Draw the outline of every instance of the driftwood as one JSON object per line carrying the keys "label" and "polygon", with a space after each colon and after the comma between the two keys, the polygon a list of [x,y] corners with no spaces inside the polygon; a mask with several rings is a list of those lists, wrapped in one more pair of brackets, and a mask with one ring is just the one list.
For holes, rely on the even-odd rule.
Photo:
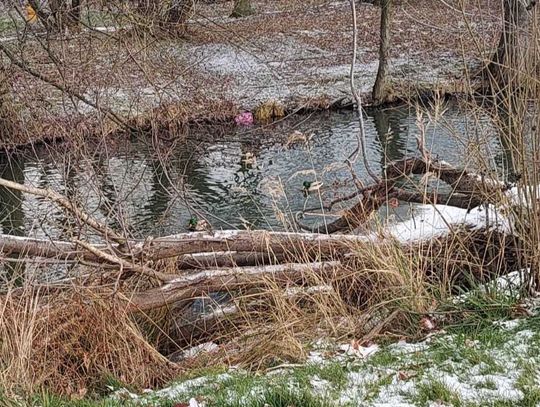
{"label": "driftwood", "polygon": [[[327,224],[313,227],[303,225],[297,218],[297,223],[301,229],[308,230],[314,233],[325,233],[329,234],[354,230],[364,224],[374,212],[391,199],[395,199],[417,203],[444,204],[457,207],[471,209],[485,203],[497,203],[503,195],[510,187],[510,185],[489,177],[469,172],[463,169],[458,169],[443,161],[434,160],[422,148],[423,143],[419,141],[419,148],[422,153],[422,157],[399,160],[388,164],[385,170],[383,179],[375,183],[362,188],[350,195],[330,203],[325,209],[329,209],[337,202],[358,198],[358,202],[348,209],[336,220]],[[399,187],[397,183],[407,179],[412,175],[419,175],[435,177],[446,183],[452,191],[447,194],[442,194],[435,191],[423,191],[415,192]]]}

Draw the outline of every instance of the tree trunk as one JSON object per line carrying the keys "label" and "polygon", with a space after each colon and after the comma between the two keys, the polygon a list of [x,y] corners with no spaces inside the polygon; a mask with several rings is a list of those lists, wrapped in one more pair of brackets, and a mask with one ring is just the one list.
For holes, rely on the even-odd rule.
{"label": "tree trunk", "polygon": [[380,38],[379,47],[379,63],[377,75],[372,94],[374,104],[378,105],[383,103],[387,100],[388,96],[387,75],[388,77],[388,57],[391,39],[391,4],[392,0],[381,0]]}
{"label": "tree trunk", "polygon": [[519,83],[519,77],[527,72],[527,67],[531,62],[527,58],[533,56],[529,51],[531,15],[529,9],[534,6],[534,2],[529,2],[525,0],[504,0],[503,5],[503,24],[497,48],[487,68],[488,77],[492,89],[502,90],[512,83]]}
{"label": "tree trunk", "polygon": [[244,17],[254,14],[254,10],[251,3],[251,0],[235,0],[233,10],[231,14],[231,17],[237,18]]}
{"label": "tree trunk", "polygon": [[63,32],[67,27],[69,20],[68,12],[68,8],[65,0],[49,0],[49,6],[51,10],[51,14],[53,19],[53,27],[55,31],[59,32]]}
{"label": "tree trunk", "polygon": [[69,27],[75,30],[78,30],[79,28],[81,17],[81,0],[72,0],[70,8],[68,13]]}

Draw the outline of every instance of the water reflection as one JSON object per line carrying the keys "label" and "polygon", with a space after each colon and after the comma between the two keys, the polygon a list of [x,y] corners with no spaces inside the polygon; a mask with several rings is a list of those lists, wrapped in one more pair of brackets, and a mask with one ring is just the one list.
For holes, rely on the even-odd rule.
{"label": "water reflection", "polygon": [[403,130],[400,123],[409,116],[409,112],[405,110],[388,109],[384,109],[378,111],[372,115],[373,122],[382,154],[381,155],[381,170],[389,162],[403,158],[406,154],[406,142],[403,138]]}
{"label": "water reflection", "polygon": [[[2,233],[17,236],[23,236],[25,232],[25,214],[23,208],[23,197],[21,192],[0,186],[0,224],[2,229]],[[24,160],[17,156],[4,155],[0,155],[0,177],[12,181],[24,184]],[[25,270],[25,263],[14,261],[6,261],[2,260],[2,278],[3,282],[10,282],[15,285],[22,285]]]}
{"label": "water reflection", "polygon": [[172,197],[174,193],[172,190],[172,184],[169,177],[170,172],[167,168],[166,164],[161,160],[157,159],[149,160],[149,166],[152,174],[149,189],[150,192],[148,201],[144,204],[140,213],[145,214],[144,221],[146,225],[145,228],[149,228],[152,224],[157,228],[162,226],[169,212]]}
{"label": "water reflection", "polygon": [[[60,154],[44,151],[17,159],[2,157],[3,177],[42,187],[51,187],[75,199],[93,215],[117,228],[124,229],[136,236],[149,234],[160,235],[185,231],[190,216],[195,213],[207,218],[215,228],[246,227],[283,228],[282,220],[275,212],[276,205],[286,215],[304,208],[305,200],[301,190],[303,180],[319,179],[325,183],[322,199],[351,192],[350,174],[343,161],[356,146],[358,123],[354,112],[325,112],[308,116],[297,116],[268,126],[251,128],[231,128],[224,134],[216,134],[218,129],[209,128],[197,130],[186,139],[163,151],[142,142],[133,142],[110,153],[98,148],[92,155],[71,157],[75,152],[65,151]],[[409,107],[371,112],[366,118],[367,159],[377,172],[389,162],[416,153],[417,116]],[[64,214],[48,202],[2,189],[0,196],[3,232],[23,235],[54,236],[77,233],[80,225],[66,224]],[[432,152],[457,165],[473,163],[466,141],[473,128],[486,135],[480,142],[491,151],[501,151],[486,118],[470,119],[455,106],[451,106],[442,121],[427,124],[424,130],[427,146]],[[312,136],[310,143],[285,147],[287,138],[294,130]],[[360,178],[368,178],[359,159],[354,168]],[[319,196],[311,196],[309,206],[319,202]],[[34,221],[45,225],[40,228],[32,227]]]}

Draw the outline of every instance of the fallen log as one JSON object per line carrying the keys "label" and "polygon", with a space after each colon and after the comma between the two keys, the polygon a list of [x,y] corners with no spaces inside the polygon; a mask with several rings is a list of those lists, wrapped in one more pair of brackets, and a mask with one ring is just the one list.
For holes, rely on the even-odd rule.
{"label": "fallen log", "polygon": [[[56,259],[60,261],[67,260],[78,260],[83,259],[89,261],[97,261],[98,257],[77,246],[76,244],[69,242],[32,238],[1,234],[0,237],[0,253],[6,256],[16,255],[22,257],[26,256],[31,257],[38,257]],[[106,250],[108,248],[104,245],[95,245],[100,249]]]}
{"label": "fallen log", "polygon": [[[423,157],[401,159],[390,163],[386,166],[383,179],[374,184],[369,185],[346,197],[339,198],[324,208],[331,208],[337,201],[341,202],[359,197],[358,202],[344,211],[342,216],[332,222],[310,227],[301,223],[297,217],[296,222],[301,229],[316,233],[324,233],[328,234],[351,231],[365,224],[372,214],[391,199],[396,199],[408,202],[437,204],[442,203],[451,206],[470,209],[486,203],[494,204],[499,202],[511,185],[483,175],[470,172],[464,169],[458,169],[445,162],[432,159],[419,142],[419,147]],[[451,192],[447,194],[442,194],[435,191],[410,191],[397,186],[398,182],[408,179],[411,175],[423,175],[427,177],[435,177],[446,183],[451,188]]]}
{"label": "fallen log", "polygon": [[[263,255],[274,260],[283,260],[285,255],[322,256],[343,254],[349,251],[352,246],[368,242],[370,237],[349,235],[330,236],[322,234],[291,232],[273,232],[261,230],[252,231],[248,230],[224,230],[211,232],[191,232],[156,238],[146,245],[145,250],[137,250],[135,254],[121,252],[118,244],[92,244],[91,247],[105,253],[119,257],[149,261],[155,261],[180,256],[205,255],[208,262],[213,258],[220,258],[216,253],[222,253],[223,258],[230,257],[230,253],[243,254],[246,264],[251,257],[255,263]],[[22,237],[0,234],[0,253],[4,255],[15,255],[73,260],[78,259],[96,262],[106,262],[107,259],[88,250],[89,243],[85,243],[86,248],[77,243],[53,240]],[[130,240],[129,245],[134,248],[140,247],[147,242],[138,240]],[[183,257],[181,261],[185,262],[187,258]]]}
{"label": "fallen log", "polygon": [[177,270],[192,270],[214,268],[233,267],[237,267],[259,265],[271,265],[286,262],[286,257],[282,254],[274,253],[248,252],[224,251],[226,252],[197,253],[182,255],[176,262],[176,266]]}
{"label": "fallen log", "polygon": [[332,236],[315,233],[283,232],[273,232],[261,230],[225,230],[210,232],[191,232],[154,239],[144,258],[156,260],[196,253],[207,253],[231,251],[253,253],[267,253],[272,256],[279,255],[310,260],[319,256],[330,257],[338,257],[350,251],[351,247],[368,241],[372,238],[365,236],[346,235]]}
{"label": "fallen log", "polygon": [[106,245],[100,244],[94,245],[81,241],[68,242],[40,239],[30,238],[0,234],[0,253],[6,257],[16,255],[19,257],[36,257],[54,259],[61,263],[67,260],[115,265],[122,270],[132,270],[140,274],[156,278],[162,281],[166,281],[172,277],[131,261],[131,257],[119,257],[114,249],[118,249],[121,246],[117,244]]}
{"label": "fallen log", "polygon": [[270,277],[273,283],[287,285],[294,281],[300,281],[303,277],[311,275],[321,276],[334,270],[342,264],[337,261],[304,264],[298,263],[291,263],[279,265],[254,267],[234,268],[208,270],[191,275],[182,276],[160,287],[140,293],[136,293],[127,299],[129,303],[128,311],[146,311],[184,301],[192,300],[196,297],[209,292],[237,290],[242,287],[248,286],[252,288],[258,285],[265,284]]}

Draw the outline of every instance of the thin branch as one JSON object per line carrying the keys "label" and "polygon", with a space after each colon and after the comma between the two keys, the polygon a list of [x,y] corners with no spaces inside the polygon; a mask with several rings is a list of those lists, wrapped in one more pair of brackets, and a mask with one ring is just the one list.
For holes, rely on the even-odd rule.
{"label": "thin branch", "polygon": [[376,183],[380,182],[379,178],[371,168],[367,159],[365,135],[365,127],[363,117],[363,113],[361,97],[356,88],[354,73],[357,54],[357,38],[358,34],[356,9],[355,4],[355,0],[350,0],[353,23],[353,54],[350,69],[350,86],[352,94],[357,106],[359,125],[359,132],[357,136],[358,142],[356,148],[346,160],[351,168],[353,163],[356,161],[360,152],[362,155],[363,163],[367,172]]}
{"label": "thin branch", "polygon": [[68,199],[62,195],[50,189],[43,189],[25,185],[2,178],[0,178],[0,186],[49,199],[74,214],[79,220],[88,225],[100,233],[106,240],[109,238],[119,243],[124,243],[126,238],[118,234],[108,226],[98,221],[83,211]]}
{"label": "thin branch", "polygon": [[113,264],[117,264],[122,268],[132,270],[142,275],[149,277],[158,279],[163,282],[172,281],[176,277],[173,275],[159,272],[145,266],[141,266],[107,253],[85,242],[75,239],[74,242],[75,243],[96,256]]}

